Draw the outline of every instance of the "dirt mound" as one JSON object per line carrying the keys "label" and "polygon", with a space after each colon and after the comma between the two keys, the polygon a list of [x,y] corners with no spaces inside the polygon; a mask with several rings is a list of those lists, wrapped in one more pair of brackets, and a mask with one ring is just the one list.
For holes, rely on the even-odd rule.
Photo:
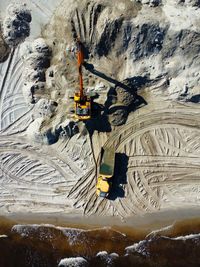
{"label": "dirt mound", "polygon": [[7,8],[7,14],[5,19],[3,22],[3,32],[4,38],[7,44],[11,46],[15,46],[24,41],[26,37],[28,37],[30,33],[30,25],[29,25],[32,19],[30,11],[26,6],[26,4],[22,5],[20,5],[10,4]]}
{"label": "dirt mound", "polygon": [[128,106],[132,104],[136,97],[134,93],[134,92],[127,88],[126,89],[119,86],[117,86],[115,90],[116,90],[118,102],[122,103],[124,106]]}
{"label": "dirt mound", "polygon": [[127,109],[127,107],[122,104],[118,103],[117,104],[111,105],[109,108],[108,115],[108,119],[111,125],[116,126],[118,126],[124,124],[126,122],[128,114]]}

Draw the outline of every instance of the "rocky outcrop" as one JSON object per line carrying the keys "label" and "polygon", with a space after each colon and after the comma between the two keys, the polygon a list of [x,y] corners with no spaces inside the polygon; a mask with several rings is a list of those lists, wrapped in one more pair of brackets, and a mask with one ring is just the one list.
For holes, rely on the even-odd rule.
{"label": "rocky outcrop", "polygon": [[178,3],[179,4],[187,6],[198,7],[200,7],[200,1],[198,0],[179,0]]}
{"label": "rocky outcrop", "polygon": [[1,28],[0,30],[0,63],[6,60],[10,51],[10,49],[8,45],[4,40],[3,36],[2,35]]}
{"label": "rocky outcrop", "polygon": [[45,73],[46,70],[50,65],[51,50],[47,44],[46,43],[44,39],[40,38],[38,38],[32,43],[28,42],[24,43],[21,52],[25,67],[24,76],[24,83],[23,92],[27,102],[33,104],[37,102],[44,93],[46,80]]}
{"label": "rocky outcrop", "polygon": [[26,6],[26,4],[22,5],[20,5],[10,4],[7,9],[7,12],[5,20],[3,22],[3,33],[5,41],[9,46],[15,46],[22,42],[29,36],[30,32],[30,23],[32,19],[30,11]]}
{"label": "rocky outcrop", "polygon": [[162,2],[162,0],[136,0],[136,2],[138,2],[142,4],[152,6],[150,7],[155,7],[161,4]]}
{"label": "rocky outcrop", "polygon": [[128,114],[127,107],[125,106],[121,103],[117,103],[112,105],[109,107],[108,115],[108,119],[111,125],[116,126],[118,126],[124,124],[126,122]]}

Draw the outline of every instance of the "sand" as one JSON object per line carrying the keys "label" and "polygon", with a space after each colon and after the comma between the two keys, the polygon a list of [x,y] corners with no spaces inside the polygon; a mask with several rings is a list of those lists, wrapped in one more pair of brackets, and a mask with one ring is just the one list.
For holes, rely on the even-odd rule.
{"label": "sand", "polygon": [[[0,64],[0,202],[0,214],[9,217],[13,214],[26,214],[32,218],[45,214],[50,220],[51,216],[57,220],[61,216],[72,217],[76,220],[83,216],[96,216],[94,220],[100,223],[102,217],[112,217],[119,223],[118,218],[127,221],[131,218],[140,218],[138,222],[145,220],[144,214],[158,214],[159,218],[167,218],[164,212],[171,210],[180,214],[183,207],[188,211],[194,209],[194,214],[199,215],[196,209],[199,205],[200,179],[199,175],[200,163],[200,134],[199,104],[191,101],[180,101],[179,97],[185,87],[185,80],[183,76],[187,74],[189,82],[196,71],[196,54],[192,55],[195,59],[181,74],[179,69],[171,79],[171,87],[166,89],[165,85],[167,77],[148,84],[139,90],[140,99],[146,100],[139,107],[135,106],[128,116],[125,124],[120,126],[111,126],[107,129],[102,130],[102,123],[99,130],[96,125],[98,122],[92,120],[87,129],[83,124],[79,123],[80,132],[70,137],[64,135],[63,131],[68,125],[70,118],[66,111],[68,107],[67,94],[75,88],[76,80],[73,74],[76,70],[75,59],[66,57],[65,49],[71,37],[67,31],[69,24],[60,31],[55,30],[63,23],[63,16],[70,16],[71,12],[75,7],[78,1],[70,1],[70,8],[66,10],[66,2],[42,1],[27,1],[32,13],[31,33],[27,40],[31,42],[42,35],[51,47],[56,39],[56,44],[53,50],[52,66],[56,68],[54,80],[47,79],[49,86],[41,98],[50,98],[59,104],[55,116],[49,118],[39,117],[35,106],[28,103],[23,94],[23,81],[24,64],[20,54],[21,44],[11,50],[7,60]],[[116,58],[111,61],[111,55],[92,60],[96,69],[113,79],[105,82],[104,78],[93,76],[84,69],[85,78],[94,83],[93,89],[100,92],[99,104],[105,103],[107,94],[115,79],[123,81],[126,77],[142,75],[144,69],[150,68],[150,80],[155,81],[161,64],[160,55],[152,56],[143,63],[138,58],[138,64],[133,64],[130,57],[121,64],[116,64]],[[116,150],[116,170],[114,180],[114,190],[109,199],[96,198],[95,190],[101,147],[107,148],[113,146]],[[153,15],[161,9],[163,18],[162,24],[165,18],[173,29],[177,31],[190,28],[192,22],[193,29],[198,31],[196,18],[200,9],[191,7],[180,7],[177,12],[184,9],[185,24],[176,23],[174,16],[175,8],[169,0],[164,6],[153,9],[149,13],[149,7],[136,6],[134,23],[140,23],[144,13],[146,21],[151,21]],[[173,72],[182,61],[186,60],[186,56],[176,54],[167,66]],[[188,99],[193,96],[199,96],[198,77],[193,79],[195,84],[189,91]],[[60,125],[63,133],[54,144],[47,144],[49,133],[54,137]],[[111,14],[112,19],[118,17],[126,9],[122,3]],[[6,3],[0,1],[2,19],[5,14]],[[65,69],[67,61],[72,67],[65,76]],[[101,15],[97,26],[100,32],[103,20]],[[95,39],[90,31],[90,36],[85,38]],[[109,9],[105,9],[103,14],[107,15]],[[188,17],[189,12],[193,12],[194,16]],[[130,1],[126,1],[125,5],[130,5]],[[87,132],[92,129],[92,136]],[[54,88],[51,83],[56,83]],[[80,9],[84,8],[84,2]]]}

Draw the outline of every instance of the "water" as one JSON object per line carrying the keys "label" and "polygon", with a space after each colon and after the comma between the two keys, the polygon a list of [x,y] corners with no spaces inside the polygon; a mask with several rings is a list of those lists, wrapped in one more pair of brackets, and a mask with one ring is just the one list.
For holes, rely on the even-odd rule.
{"label": "water", "polygon": [[[132,228],[122,227],[104,227],[88,229],[80,229],[69,227],[63,227],[51,225],[29,224],[20,225],[6,220],[1,220],[0,225],[0,267],[56,267],[62,258],[82,256],[88,261],[88,266],[96,267],[101,266],[117,266],[121,267],[126,266],[147,267],[193,267],[200,266],[200,219],[193,219],[181,221],[172,226],[166,227],[158,231],[155,231],[150,233],[146,230],[137,231]],[[105,251],[109,254],[101,253],[96,256],[99,251]],[[119,255],[111,254],[113,252]]]}

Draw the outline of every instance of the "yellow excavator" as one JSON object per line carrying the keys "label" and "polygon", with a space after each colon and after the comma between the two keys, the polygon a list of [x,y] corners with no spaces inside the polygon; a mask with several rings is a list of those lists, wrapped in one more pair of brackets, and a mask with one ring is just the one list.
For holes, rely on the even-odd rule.
{"label": "yellow excavator", "polygon": [[115,150],[112,148],[108,148],[104,150],[102,149],[103,156],[102,157],[100,166],[99,171],[99,175],[97,181],[96,188],[96,192],[97,196],[104,198],[105,198],[109,195],[111,184],[112,186],[112,178],[114,174],[115,156]]}
{"label": "yellow excavator", "polygon": [[79,39],[77,39],[77,59],[78,63],[79,81],[79,92],[76,92],[74,95],[74,99],[75,117],[76,119],[84,121],[85,120],[89,120],[91,117],[91,97],[87,96],[84,91],[83,84],[82,70],[82,66],[84,62],[84,58],[83,45]]}

